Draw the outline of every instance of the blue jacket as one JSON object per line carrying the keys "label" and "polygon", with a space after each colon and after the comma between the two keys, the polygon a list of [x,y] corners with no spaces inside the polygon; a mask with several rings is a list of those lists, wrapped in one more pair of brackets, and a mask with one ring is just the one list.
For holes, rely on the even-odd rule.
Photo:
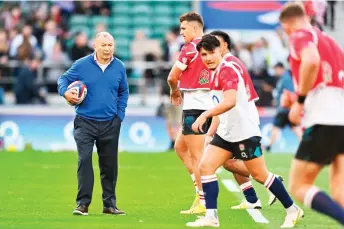
{"label": "blue jacket", "polygon": [[107,68],[103,72],[94,59],[94,53],[93,53],[76,61],[58,80],[58,92],[63,97],[67,89],[68,85],[75,81],[80,80],[87,86],[87,95],[83,102],[79,105],[75,106],[76,113],[82,117],[93,120],[102,121],[111,120],[116,115],[122,120],[124,119],[129,93],[125,67],[122,61],[116,58],[114,58]]}

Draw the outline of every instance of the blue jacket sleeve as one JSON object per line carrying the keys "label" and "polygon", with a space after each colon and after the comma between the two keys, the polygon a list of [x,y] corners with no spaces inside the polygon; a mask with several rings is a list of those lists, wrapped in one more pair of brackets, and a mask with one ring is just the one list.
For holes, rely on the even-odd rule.
{"label": "blue jacket sleeve", "polygon": [[78,62],[75,62],[63,75],[59,77],[58,82],[58,92],[61,96],[65,96],[64,95],[67,90],[68,85],[73,82],[78,80],[79,78],[78,66]]}
{"label": "blue jacket sleeve", "polygon": [[118,92],[117,109],[117,116],[122,120],[123,120],[125,116],[125,112],[129,95],[129,89],[127,80],[126,71],[124,67],[122,74],[122,78],[119,84]]}

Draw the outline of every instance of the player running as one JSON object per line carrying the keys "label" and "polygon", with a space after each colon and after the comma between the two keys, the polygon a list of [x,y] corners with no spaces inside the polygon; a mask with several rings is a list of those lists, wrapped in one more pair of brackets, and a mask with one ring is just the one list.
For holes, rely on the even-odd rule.
{"label": "player running", "polygon": [[[262,207],[261,201],[259,200],[253,187],[250,178],[250,174],[242,160],[234,159],[230,159],[224,163],[223,166],[227,171],[232,172],[234,177],[242,191],[245,197],[245,199],[238,205],[232,207],[232,209],[261,209]],[[218,39],[220,43],[221,55],[225,61],[233,58],[230,53],[231,40],[228,34],[220,30],[215,30],[210,33]],[[213,117],[213,121],[207,135],[208,138],[212,138],[215,135],[219,122],[217,121],[218,117]],[[275,202],[277,198],[267,189],[269,196],[269,203],[270,207]],[[258,100],[258,95],[255,94],[252,103]],[[244,71],[246,71],[245,67],[239,63],[238,63]],[[282,182],[283,180],[281,176],[276,175]],[[244,73],[248,75],[248,72]],[[209,140],[206,142],[210,142]]]}
{"label": "player running", "polygon": [[[290,120],[296,124],[300,123],[301,117],[303,115],[302,125],[305,129],[302,139],[291,167],[290,176],[290,190],[294,197],[306,206],[311,208],[336,220],[344,226],[344,197],[343,193],[344,187],[344,52],[336,42],[326,34],[311,26],[307,18],[303,7],[294,3],[289,3],[282,10],[280,16],[281,25],[289,37],[290,51],[291,56],[289,60],[293,77],[297,100],[292,104],[289,116]],[[332,198],[314,186],[314,181],[326,164],[330,164],[330,186]],[[291,96],[282,96],[283,105],[290,105],[292,101]]]}
{"label": "player running", "polygon": [[[194,183],[196,191],[196,197],[190,209],[185,211],[181,211],[181,214],[197,214],[205,212],[205,203],[198,166],[202,157],[204,149],[205,134],[201,133],[195,133],[191,127],[195,120],[206,110],[210,108],[212,104],[209,89],[210,91],[209,80],[210,75],[209,71],[203,63],[197,51],[196,46],[203,35],[203,19],[198,13],[188,13],[180,16],[180,32],[186,43],[182,49],[178,60],[174,65],[168,77],[168,83],[170,87],[170,93],[171,103],[177,106],[182,104],[183,100],[181,92],[184,91],[184,100],[182,118],[182,129],[178,134],[175,144],[175,150],[177,154],[183,162],[187,169]],[[204,122],[203,130],[207,131],[211,123],[211,117]],[[179,89],[178,87],[179,80]]]}
{"label": "player running", "polygon": [[215,105],[213,108],[202,113],[192,125],[192,129],[196,132],[203,132],[203,125],[207,119],[219,115],[220,123],[214,138],[207,147],[200,164],[200,170],[203,189],[205,193],[206,203],[206,216],[198,219],[194,222],[187,223],[187,226],[194,227],[201,227],[206,226],[219,227],[219,223],[217,211],[217,199],[219,191],[217,179],[215,172],[223,163],[234,156],[244,161],[245,165],[254,179],[260,183],[265,185],[280,201],[286,209],[287,215],[281,228],[290,228],[295,226],[295,225],[303,215],[303,211],[295,204],[285,189],[281,181],[268,171],[265,164],[260,145],[261,135],[259,127],[259,116],[255,103],[251,102],[257,98],[252,82],[248,74],[245,74],[240,66],[242,66],[241,62],[234,56],[222,61],[220,42],[214,35],[205,35],[197,45],[197,49],[203,61],[212,72],[211,82],[212,98]]}
{"label": "player running", "polygon": [[271,137],[269,142],[265,149],[268,152],[270,152],[271,148],[276,141],[281,131],[287,126],[291,128],[299,140],[301,139],[302,133],[300,126],[291,123],[288,117],[289,113],[289,109],[281,106],[280,103],[280,98],[284,91],[294,92],[294,88],[290,71],[286,70],[283,64],[279,62],[274,67],[275,75],[279,77],[275,91],[276,97],[275,97],[277,104],[276,103],[277,113],[273,122],[273,126],[271,132]]}

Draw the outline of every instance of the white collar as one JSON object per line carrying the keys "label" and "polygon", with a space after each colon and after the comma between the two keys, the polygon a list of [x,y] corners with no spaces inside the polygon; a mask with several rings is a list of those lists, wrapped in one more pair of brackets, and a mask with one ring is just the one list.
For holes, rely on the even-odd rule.
{"label": "white collar", "polygon": [[232,52],[228,52],[228,53],[224,55],[222,59],[224,59],[230,56],[234,56],[230,53]]}
{"label": "white collar", "polygon": [[114,58],[112,55],[110,62],[107,64],[102,64],[98,61],[96,56],[96,52],[94,52],[94,59],[97,64],[103,65],[107,65],[111,63],[114,59]]}

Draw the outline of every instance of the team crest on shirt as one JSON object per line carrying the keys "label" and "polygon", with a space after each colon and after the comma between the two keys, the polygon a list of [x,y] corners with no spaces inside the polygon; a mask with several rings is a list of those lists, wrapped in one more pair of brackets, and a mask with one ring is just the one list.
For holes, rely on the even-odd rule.
{"label": "team crest on shirt", "polygon": [[239,147],[240,151],[244,151],[245,149],[245,148],[244,144],[239,144]]}
{"label": "team crest on shirt", "polygon": [[209,83],[209,72],[207,70],[203,69],[200,74],[199,82],[201,85]]}

